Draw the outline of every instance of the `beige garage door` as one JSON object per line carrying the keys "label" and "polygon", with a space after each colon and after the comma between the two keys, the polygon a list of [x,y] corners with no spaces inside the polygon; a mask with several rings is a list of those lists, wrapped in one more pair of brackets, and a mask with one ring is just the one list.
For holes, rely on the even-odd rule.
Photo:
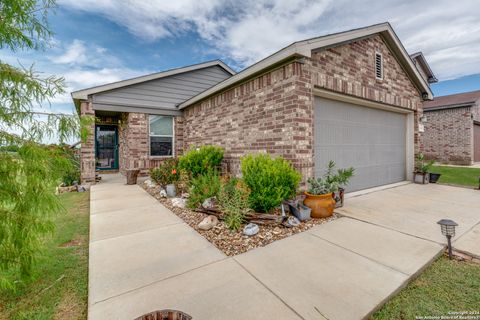
{"label": "beige garage door", "polygon": [[315,97],[315,127],[314,134],[315,156],[315,177],[322,175],[329,160],[334,160],[340,168],[352,166],[356,169],[356,174],[347,188],[347,192],[403,181],[406,179],[406,115],[404,114],[361,106],[339,101]]}

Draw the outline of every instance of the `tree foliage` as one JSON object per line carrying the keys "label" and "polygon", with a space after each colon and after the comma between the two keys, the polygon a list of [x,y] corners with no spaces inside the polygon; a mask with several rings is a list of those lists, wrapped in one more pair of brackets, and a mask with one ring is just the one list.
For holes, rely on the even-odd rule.
{"label": "tree foliage", "polygon": [[[49,232],[54,231],[50,217],[63,209],[54,193],[56,186],[65,172],[71,169],[71,165],[59,149],[46,146],[40,143],[57,136],[61,142],[82,132],[82,138],[86,137],[86,130],[80,127],[94,120],[88,118],[81,121],[75,116],[45,111],[51,98],[64,92],[64,79],[56,76],[45,76],[35,70],[34,67],[14,66],[0,60],[0,147],[0,213],[0,288],[14,288],[15,284],[32,276],[36,260],[41,252],[42,244]],[[0,5],[0,48],[13,51],[42,49],[47,45],[51,35],[47,21],[47,14],[56,4],[51,0],[1,0]]]}

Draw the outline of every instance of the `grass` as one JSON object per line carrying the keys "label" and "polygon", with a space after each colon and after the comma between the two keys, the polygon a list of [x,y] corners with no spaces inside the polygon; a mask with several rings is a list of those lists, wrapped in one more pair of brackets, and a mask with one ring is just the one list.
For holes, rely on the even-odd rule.
{"label": "grass", "polygon": [[458,185],[465,186],[476,187],[478,188],[480,172],[480,168],[451,167],[449,166],[433,166],[430,172],[438,173],[442,174],[438,182],[439,183]]}
{"label": "grass", "polygon": [[40,260],[36,270],[36,278],[29,283],[21,284],[15,292],[6,292],[0,293],[0,319],[36,319],[40,320],[53,319],[86,319],[87,315],[88,265],[89,204],[89,192],[83,193],[68,193],[60,195],[63,204],[68,212],[55,217],[56,231],[54,237],[47,242],[45,254]]}
{"label": "grass", "polygon": [[447,316],[451,312],[459,312],[463,311],[480,312],[480,265],[468,262],[461,262],[454,260],[450,260],[444,256],[442,256],[422,273],[422,274],[372,316],[371,319],[416,319],[416,317],[435,316]]}

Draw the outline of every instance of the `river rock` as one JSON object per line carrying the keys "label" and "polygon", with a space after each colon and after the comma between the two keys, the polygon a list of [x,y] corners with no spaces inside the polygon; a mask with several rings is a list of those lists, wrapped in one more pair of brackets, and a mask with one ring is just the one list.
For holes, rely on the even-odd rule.
{"label": "river rock", "polygon": [[145,180],[144,184],[147,188],[151,188],[155,187],[156,184],[152,181],[153,180],[148,179],[146,180]]}
{"label": "river rock", "polygon": [[209,230],[214,227],[218,223],[218,219],[217,217],[213,215],[209,215],[209,216],[205,218],[198,224],[198,228],[202,230]]}
{"label": "river rock", "polygon": [[250,223],[246,225],[243,230],[243,234],[247,236],[252,236],[258,233],[259,231],[259,227],[258,225],[253,223]]}
{"label": "river rock", "polygon": [[299,225],[300,225],[300,220],[294,216],[289,216],[285,224],[288,227],[295,227]]}
{"label": "river rock", "polygon": [[166,190],[161,187],[160,188],[160,189],[159,193],[160,197],[165,198],[167,198],[167,194]]}
{"label": "river rock", "polygon": [[185,208],[186,204],[186,200],[182,198],[172,198],[171,200],[172,204],[174,207]]}
{"label": "river rock", "polygon": [[216,198],[214,197],[210,197],[212,198],[208,198],[203,201],[202,206],[205,210],[214,210],[216,206]]}

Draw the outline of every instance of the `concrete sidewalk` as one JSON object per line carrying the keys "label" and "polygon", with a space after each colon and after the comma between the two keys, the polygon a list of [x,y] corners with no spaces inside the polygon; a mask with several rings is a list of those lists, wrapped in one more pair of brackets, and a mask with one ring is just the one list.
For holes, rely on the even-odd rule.
{"label": "concrete sidewalk", "polygon": [[197,319],[363,319],[401,288],[416,274],[442,252],[444,246],[429,240],[421,239],[366,222],[348,218],[342,218],[268,245],[231,258],[226,256],[138,186],[125,186],[123,177],[114,176],[91,188],[91,232],[89,288],[89,319],[131,319],[158,309],[175,309],[183,311]]}

